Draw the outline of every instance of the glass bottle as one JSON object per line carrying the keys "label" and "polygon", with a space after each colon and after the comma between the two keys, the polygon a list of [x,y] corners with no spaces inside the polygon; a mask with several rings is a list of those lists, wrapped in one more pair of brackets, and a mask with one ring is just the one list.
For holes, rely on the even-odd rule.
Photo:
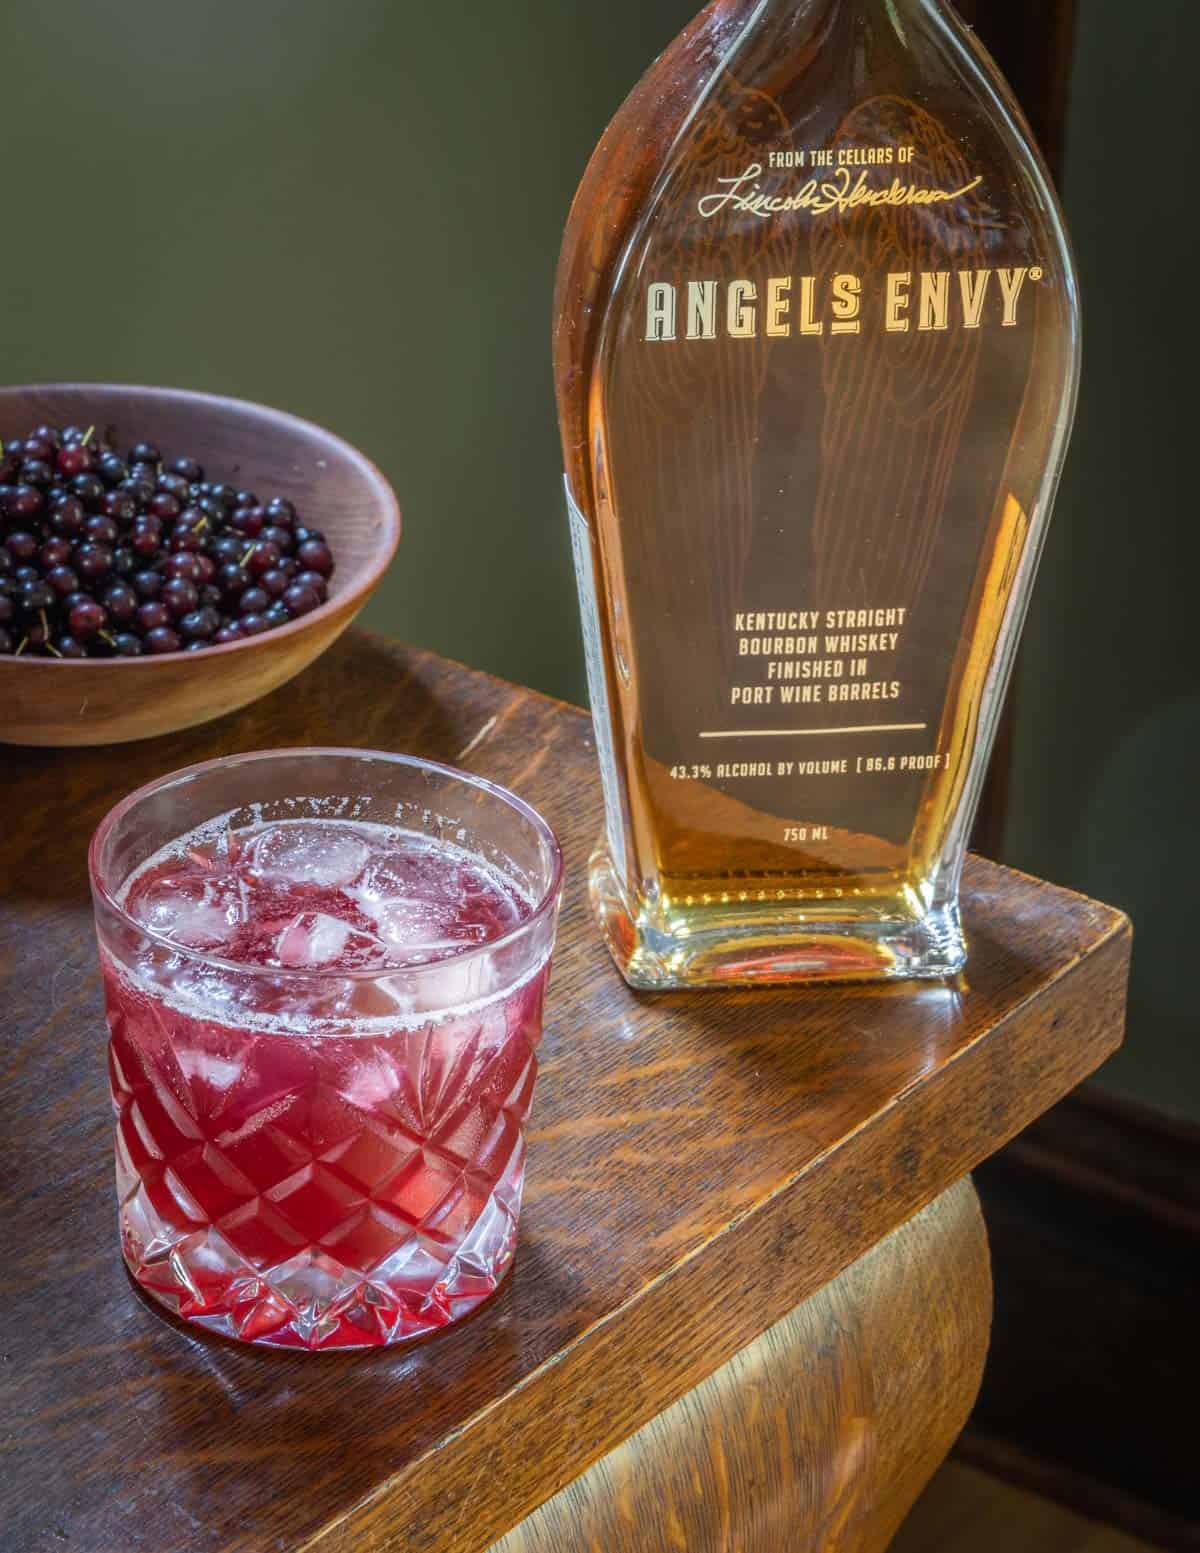
{"label": "glass bottle", "polygon": [[610,125],[590,163],[571,212],[561,257],[555,309],[555,363],[568,501],[606,806],[606,835],[591,864],[592,901],[615,961],[631,984],[643,988],[953,975],[966,961],[957,895],[967,842],[1073,422],[1079,367],[1079,305],[1073,263],[1058,202],[1022,115],[990,57],[944,0],[716,0],[652,66]]}

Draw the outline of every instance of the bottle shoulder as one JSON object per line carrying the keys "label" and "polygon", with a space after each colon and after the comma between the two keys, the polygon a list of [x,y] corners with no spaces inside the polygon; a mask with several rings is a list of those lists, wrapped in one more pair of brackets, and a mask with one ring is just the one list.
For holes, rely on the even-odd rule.
{"label": "bottle shoulder", "polygon": [[612,275],[670,160],[673,146],[693,115],[707,87],[716,79],[757,7],[752,0],[717,0],[698,15],[646,71],[609,124],[589,161],[571,207],[559,257],[554,304],[555,349],[562,368],[583,348],[582,333],[611,280]]}
{"label": "bottle shoulder", "polygon": [[725,251],[713,260],[742,267],[758,253],[783,257],[830,226],[850,253],[878,227],[869,198],[887,191],[962,195],[921,211],[931,248],[942,240],[950,263],[962,248],[959,216],[973,227],[977,247],[1002,259],[1010,237],[1037,246],[1067,280],[1065,302],[1077,308],[1074,265],[1056,192],[1024,116],[998,68],[970,29],[939,0],[899,0],[894,4],[822,0],[809,6],[711,5],[651,67],[613,120],[590,163],[571,211],[558,272],[555,331],[598,333],[601,314],[622,280],[651,250],[659,260],[712,250],[718,232]]}

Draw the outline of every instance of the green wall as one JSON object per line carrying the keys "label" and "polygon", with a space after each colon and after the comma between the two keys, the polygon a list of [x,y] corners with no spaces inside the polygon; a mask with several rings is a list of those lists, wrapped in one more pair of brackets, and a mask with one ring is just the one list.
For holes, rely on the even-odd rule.
{"label": "green wall", "polygon": [[1137,934],[1128,1044],[1105,1071],[1106,1082],[1125,1092],[1200,1119],[1200,1027],[1191,980],[1192,885],[1200,876],[1197,769],[1200,761],[1200,657],[1194,581],[1200,574],[1193,464],[1200,441],[1192,428],[1195,396],[1189,383],[1199,347],[1195,318],[1200,229],[1189,185],[1197,142],[1192,71],[1200,46],[1200,8],[1191,0],[1148,0],[1136,10],[1104,0],[1082,0],[1064,194],[1081,267],[1085,310],[1085,369],[1078,428],[1030,620],[1022,668],[1008,860],[1123,907],[1133,916]]}
{"label": "green wall", "polygon": [[[699,0],[518,0],[451,8],[383,0],[210,0],[201,6],[173,0],[20,0],[0,6],[6,70],[0,113],[6,178],[0,266],[5,381],[92,377],[183,384],[275,402],[324,422],[364,447],[393,479],[408,521],[401,556],[367,617],[376,627],[568,698],[583,699],[584,682],[564,520],[548,358],[550,288],[566,208],[593,143],[634,78],[690,16]],[[1185,470],[1191,454],[1183,364],[1191,361],[1196,222],[1190,207],[1191,63],[1200,45],[1200,13],[1191,0],[1146,0],[1136,11],[1108,0],[1081,0],[1080,49],[1066,194],[1083,268],[1088,314],[1087,370],[1081,425],[1032,618],[1024,663],[1010,857],[1021,865],[1127,906],[1140,929],[1130,1048],[1107,1072],[1113,1085],[1200,1116],[1200,1055],[1188,981],[1189,887],[1200,871],[1193,811],[1200,702],[1185,579],[1200,574]]]}
{"label": "green wall", "polygon": [[633,80],[693,12],[692,0],[516,0],[451,8],[391,0],[205,0],[127,0],[103,8],[83,0],[24,0],[0,7],[6,67],[0,126],[9,189],[0,260],[5,380],[106,379],[174,383],[266,400],[317,419],[354,440],[386,470],[402,500],[407,532],[394,570],[366,618],[376,627],[571,699],[585,695],[549,367],[551,285],[568,204],[596,138]]}

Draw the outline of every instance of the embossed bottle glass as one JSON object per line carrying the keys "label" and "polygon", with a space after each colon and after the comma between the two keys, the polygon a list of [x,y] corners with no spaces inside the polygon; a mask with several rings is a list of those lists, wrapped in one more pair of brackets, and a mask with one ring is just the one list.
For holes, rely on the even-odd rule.
{"label": "embossed bottle glass", "polygon": [[717,0],[658,60],[619,112],[594,155],[571,212],[559,270],[554,349],[568,498],[606,803],[606,837],[592,864],[592,899],[613,956],[631,984],[648,988],[808,979],[947,976],[966,960],[957,897],[965,849],[1073,421],[1079,365],[1078,289],[1059,207],[1024,120],[994,65],[945,0]]}

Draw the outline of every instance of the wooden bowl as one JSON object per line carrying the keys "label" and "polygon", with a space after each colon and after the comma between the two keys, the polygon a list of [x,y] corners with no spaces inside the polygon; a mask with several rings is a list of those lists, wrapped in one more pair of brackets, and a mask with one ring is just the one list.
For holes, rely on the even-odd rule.
{"label": "wooden bowl", "polygon": [[259,636],[198,652],[128,659],[66,660],[30,656],[0,657],[0,742],[47,746],[95,745],[141,739],[197,725],[248,704],[301,672],[345,630],[378,584],[398,545],[401,520],[394,492],[375,466],[345,441],[312,423],[258,404],[184,390],[104,384],[51,384],[0,388],[0,437],[19,437],[38,423],[94,425],[122,450],[136,440],[152,441],[169,457],[195,456],[213,478],[293,500],[304,522],[325,532],[337,562],[326,602],[310,614]]}

